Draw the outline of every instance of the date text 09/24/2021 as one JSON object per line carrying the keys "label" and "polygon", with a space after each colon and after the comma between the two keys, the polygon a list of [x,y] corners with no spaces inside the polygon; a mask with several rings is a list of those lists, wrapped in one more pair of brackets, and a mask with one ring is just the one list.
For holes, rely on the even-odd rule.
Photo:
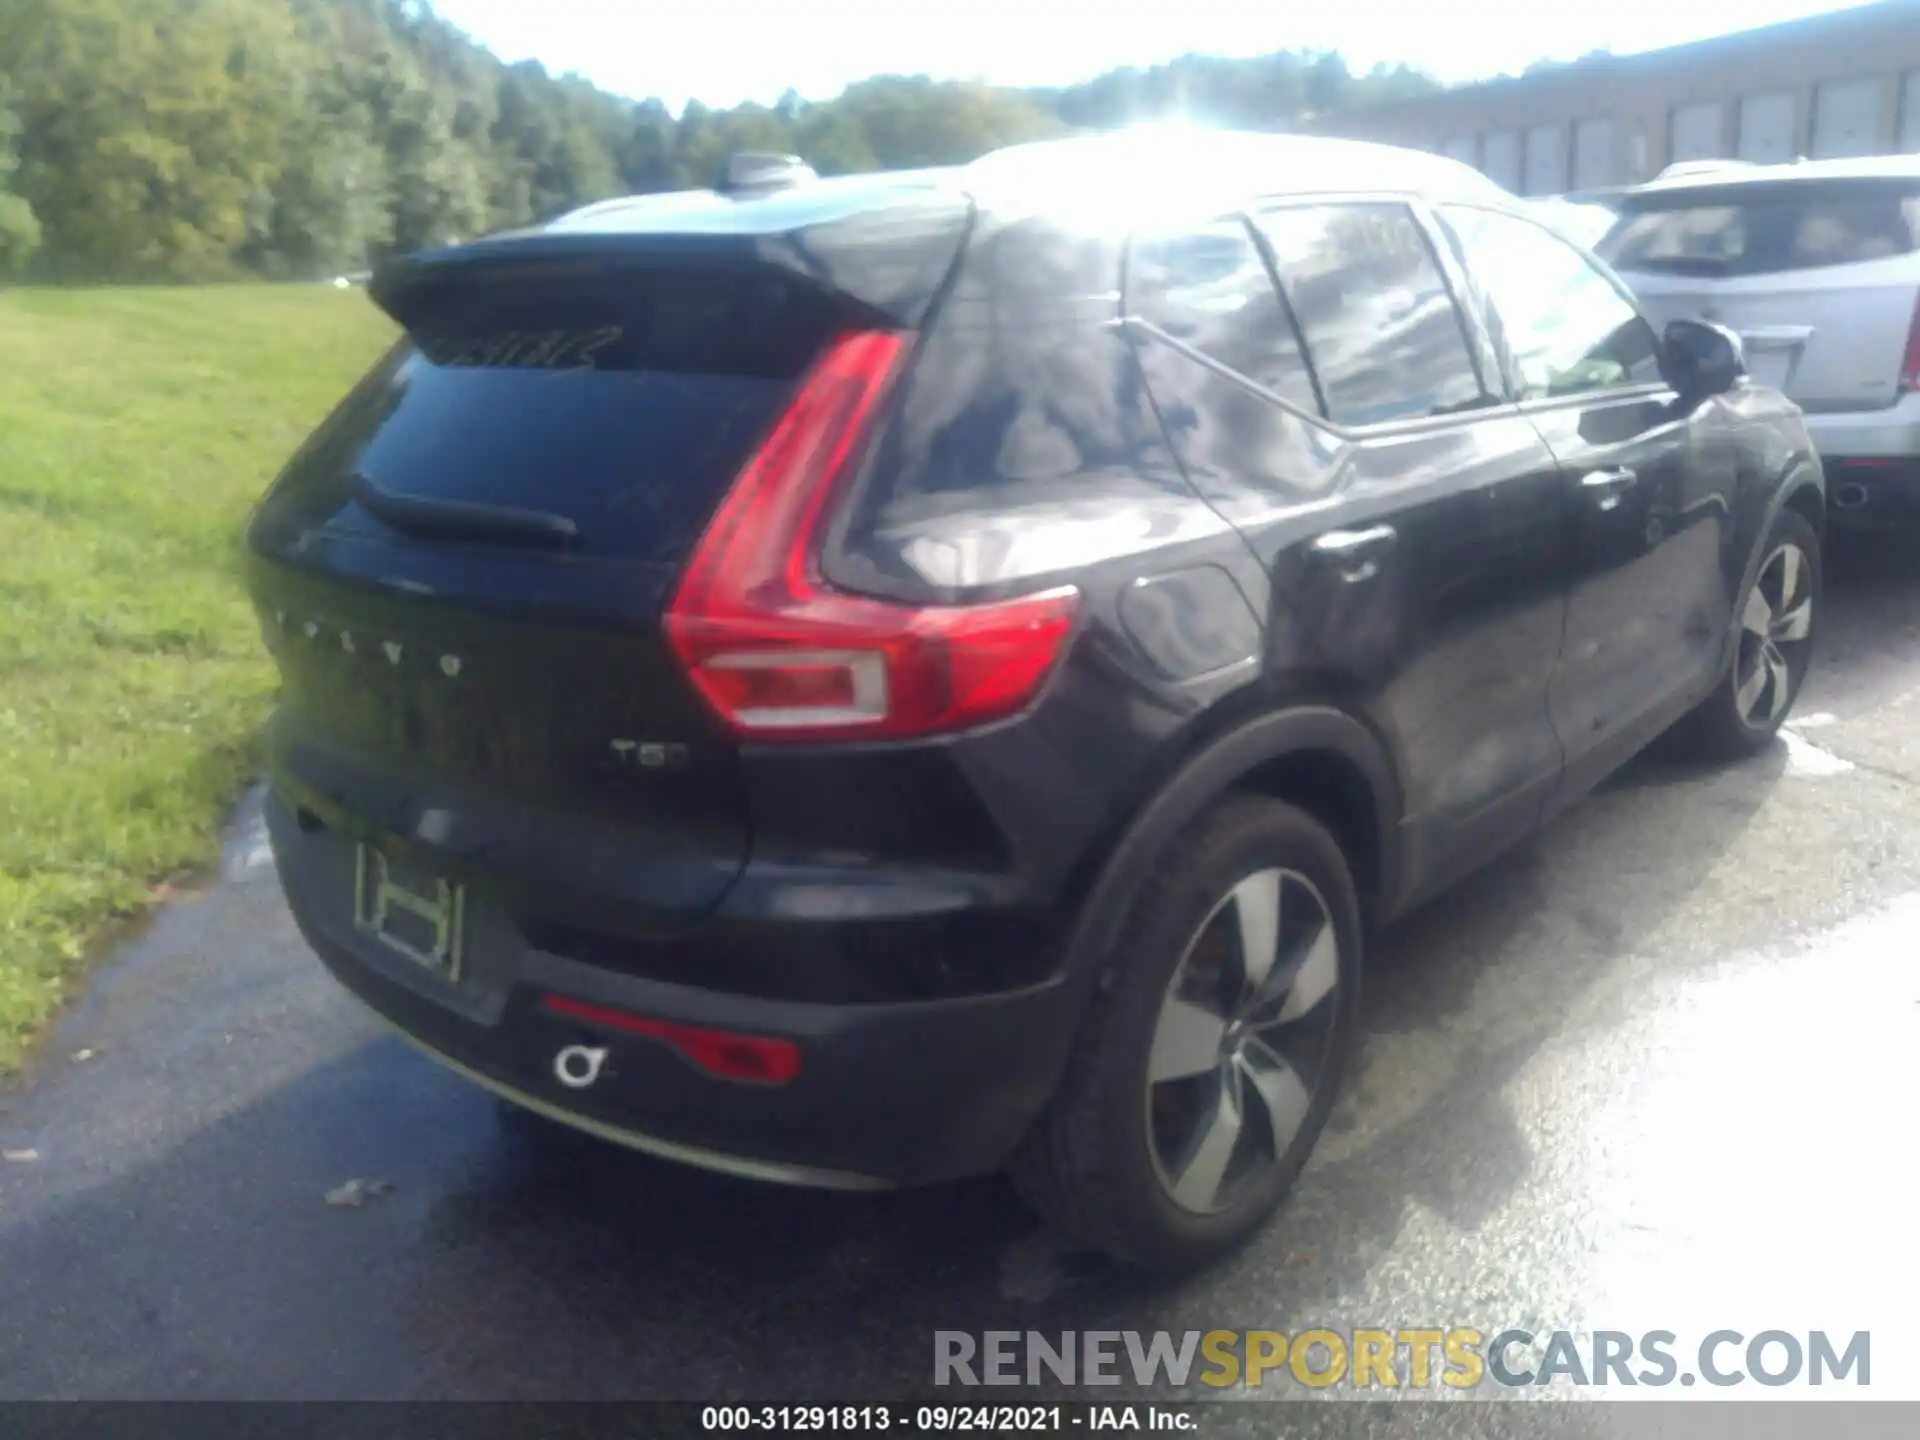
{"label": "date text 09/24/2021", "polygon": [[1121,1430],[1191,1432],[1197,1428],[1198,1416],[1192,1409],[1166,1405],[931,1405],[884,1404],[824,1406],[707,1406],[701,1412],[701,1429],[710,1432],[908,1432],[1013,1433]]}

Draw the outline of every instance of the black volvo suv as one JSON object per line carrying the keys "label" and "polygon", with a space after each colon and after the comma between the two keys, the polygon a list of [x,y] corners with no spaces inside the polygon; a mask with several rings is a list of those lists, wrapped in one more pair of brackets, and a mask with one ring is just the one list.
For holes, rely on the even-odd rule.
{"label": "black volvo suv", "polygon": [[283,685],[271,736],[271,835],[293,914],[338,980],[438,1059],[521,1106],[647,1152],[746,1176],[849,1189],[934,1181],[1001,1168],[1072,1237],[1145,1267],[1189,1267],[1227,1249],[1276,1206],[1322,1129],[1355,1038],[1366,934],[1545,822],[1669,727],[1728,757],[1768,744],[1806,671],[1820,586],[1825,483],[1794,406],[1746,379],[1737,339],[1695,322],[1655,335],[1614,276],[1472,171],[1436,156],[1316,138],[1146,131],[1019,147],[954,170],[824,181],[795,164],[745,156],[712,191],[608,202],[533,229],[411,257],[377,273],[370,292],[406,334],[295,455],[249,523],[249,582]]}

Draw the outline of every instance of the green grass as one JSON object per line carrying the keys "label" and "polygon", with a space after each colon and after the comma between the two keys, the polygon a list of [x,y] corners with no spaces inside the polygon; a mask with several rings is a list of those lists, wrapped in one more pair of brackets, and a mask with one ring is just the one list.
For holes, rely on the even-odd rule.
{"label": "green grass", "polygon": [[392,336],[363,292],[320,287],[227,286],[196,288],[0,291],[0,1076],[18,1065],[30,1036],[68,994],[103,927],[154,902],[158,883],[210,861],[224,811],[246,779],[275,682],[236,578],[237,533],[248,509],[286,457]]}

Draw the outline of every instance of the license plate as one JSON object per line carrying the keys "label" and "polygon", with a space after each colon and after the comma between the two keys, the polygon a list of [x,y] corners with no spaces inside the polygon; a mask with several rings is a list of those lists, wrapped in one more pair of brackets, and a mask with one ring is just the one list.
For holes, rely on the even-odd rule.
{"label": "license plate", "polygon": [[355,921],[358,928],[379,943],[448,980],[458,982],[461,971],[466,888],[408,865],[362,843],[356,856]]}

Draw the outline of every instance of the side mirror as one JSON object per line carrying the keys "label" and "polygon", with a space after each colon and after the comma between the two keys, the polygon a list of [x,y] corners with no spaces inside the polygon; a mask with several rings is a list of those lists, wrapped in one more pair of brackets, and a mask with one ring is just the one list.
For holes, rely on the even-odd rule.
{"label": "side mirror", "polygon": [[1701,321],[1681,319],[1671,322],[1664,332],[1660,361],[1661,373],[1666,382],[1686,400],[1693,401],[1730,392],[1748,375],[1741,338],[1726,327]]}

